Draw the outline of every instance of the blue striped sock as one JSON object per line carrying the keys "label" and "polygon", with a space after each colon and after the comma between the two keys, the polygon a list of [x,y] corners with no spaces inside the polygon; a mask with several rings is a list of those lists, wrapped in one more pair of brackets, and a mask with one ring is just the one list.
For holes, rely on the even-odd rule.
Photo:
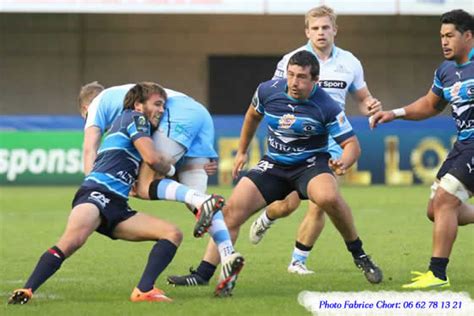
{"label": "blue striped sock", "polygon": [[233,244],[227,227],[224,221],[223,215],[221,211],[217,211],[213,217],[212,223],[208,231],[211,236],[216,244],[218,248],[220,254],[221,260],[230,255],[234,252]]}
{"label": "blue striped sock", "polygon": [[211,197],[196,190],[192,189],[173,180],[169,179],[162,179],[158,184],[156,191],[156,195],[160,200],[164,200],[177,201],[189,204],[196,208],[199,208],[205,200]]}

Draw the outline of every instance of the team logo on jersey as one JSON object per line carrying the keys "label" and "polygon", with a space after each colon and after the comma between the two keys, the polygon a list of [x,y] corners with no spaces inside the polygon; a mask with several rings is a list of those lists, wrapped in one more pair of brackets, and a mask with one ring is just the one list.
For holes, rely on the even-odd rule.
{"label": "team logo on jersey", "polygon": [[282,116],[279,121],[279,128],[284,129],[288,129],[293,125],[296,120],[296,119],[295,115],[291,114],[286,114]]}
{"label": "team logo on jersey", "polygon": [[347,83],[345,81],[337,80],[320,80],[319,82],[319,86],[323,88],[329,88],[340,89],[344,89],[347,87]]}
{"label": "team logo on jersey", "polygon": [[149,125],[147,119],[142,115],[137,115],[133,117],[137,131],[145,133],[149,133]]}
{"label": "team logo on jersey", "polygon": [[470,97],[474,97],[474,86],[471,86],[467,88],[467,95]]}
{"label": "team logo on jersey", "polygon": [[95,191],[91,192],[88,198],[88,200],[91,200],[99,203],[103,209],[110,201],[110,199],[106,198],[105,195],[99,192]]}
{"label": "team logo on jersey", "polygon": [[349,70],[342,65],[343,64],[338,64],[334,70],[334,72],[342,73],[346,73],[346,74],[350,73],[350,70]]}
{"label": "team logo on jersey", "polygon": [[277,69],[274,75],[274,77],[280,78],[281,79],[285,77],[284,74],[284,70],[278,69]]}
{"label": "team logo on jersey", "polygon": [[303,130],[304,134],[314,134],[314,133],[316,130],[316,126],[308,122],[304,122],[306,123],[303,123]]}

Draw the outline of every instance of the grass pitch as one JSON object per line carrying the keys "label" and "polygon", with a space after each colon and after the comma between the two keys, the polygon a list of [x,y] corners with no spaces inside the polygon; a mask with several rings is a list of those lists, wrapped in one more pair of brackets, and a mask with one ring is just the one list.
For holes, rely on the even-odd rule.
{"label": "grass pitch", "polygon": [[[298,293],[304,290],[315,291],[364,291],[401,290],[400,285],[409,281],[409,270],[426,270],[431,253],[431,223],[424,215],[430,188],[421,186],[409,187],[372,186],[368,187],[342,187],[343,194],[352,208],[358,230],[366,250],[384,271],[384,283],[375,286],[368,283],[360,271],[356,269],[342,240],[329,220],[308,261],[309,268],[317,270],[315,274],[307,276],[290,275],[286,271],[290,258],[298,225],[304,215],[306,203],[302,204],[297,212],[273,226],[258,247],[248,243],[249,226],[253,217],[243,226],[236,248],[246,257],[246,264],[239,278],[233,297],[224,299],[213,298],[216,277],[208,287],[190,288],[174,288],[166,284],[166,275],[187,273],[190,266],[198,266],[208,238],[196,239],[192,237],[193,219],[183,205],[171,202],[130,200],[132,207],[178,224],[186,236],[174,260],[157,281],[157,286],[165,290],[174,300],[174,304],[131,303],[127,300],[142,273],[152,242],[136,243],[112,240],[94,233],[85,246],[63,264],[61,269],[37,291],[33,300],[25,306],[6,306],[6,300],[13,289],[22,287],[42,253],[56,242],[63,230],[70,210],[71,201],[77,187],[0,187],[0,304],[0,315],[140,315],[281,315],[308,315],[307,311],[297,303]],[[474,230],[472,225],[459,228],[457,239],[448,269],[452,291],[466,291],[474,298]],[[211,187],[210,191],[229,197],[231,188]]]}

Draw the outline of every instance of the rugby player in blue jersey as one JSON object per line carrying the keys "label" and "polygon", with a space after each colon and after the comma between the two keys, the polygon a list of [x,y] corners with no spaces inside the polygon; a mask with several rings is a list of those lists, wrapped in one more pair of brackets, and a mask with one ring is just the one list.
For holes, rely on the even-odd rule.
{"label": "rugby player in blue jersey", "polygon": [[[182,190],[186,189],[189,194],[184,197],[197,197],[185,201],[197,218],[194,235],[198,237],[202,235],[207,228],[210,235],[217,244],[221,258],[224,263],[217,289],[223,288],[221,284],[228,276],[224,267],[236,261],[243,262],[243,258],[234,248],[220,209],[225,201],[221,196],[205,194],[208,177],[206,172],[211,171],[214,165],[210,160],[218,157],[214,147],[214,128],[212,118],[205,107],[192,98],[180,92],[165,88],[167,96],[164,113],[161,118],[158,130],[153,133],[153,140],[156,148],[161,154],[165,154],[176,166],[177,179],[187,187],[181,186]],[[84,86],[81,90],[79,97],[80,110],[83,116],[87,116],[84,134],[84,167],[86,175],[92,167],[92,162],[97,155],[97,150],[103,133],[108,130],[112,122],[123,110],[123,101],[126,94],[133,84],[127,84],[104,89],[97,81]],[[155,172],[146,164],[142,164],[139,173],[136,192],[141,199],[155,199],[157,191],[167,192],[159,199],[174,200],[179,200],[177,187],[178,183],[171,181],[155,181]],[[197,285],[194,279],[187,279],[185,285]],[[202,265],[200,270],[210,268]],[[169,187],[164,188],[167,182]],[[157,175],[158,178],[165,175]]]}
{"label": "rugby player in blue jersey", "polygon": [[[272,202],[284,199],[291,191],[296,191],[300,198],[309,200],[321,206],[331,218],[353,256],[354,260],[363,260],[364,264],[372,266],[366,273],[366,277],[374,283],[382,281],[382,272],[365,253],[355,227],[351,210],[340,194],[334,173],[340,175],[356,162],[360,154],[360,146],[349,122],[340,106],[322,89],[317,84],[319,73],[319,62],[313,54],[303,50],[290,57],[287,70],[288,74],[287,79],[271,80],[260,84],[247,111],[240,135],[240,139],[233,170],[233,177],[237,176],[247,162],[247,150],[259,124],[264,116],[268,122],[267,141],[268,149],[263,159],[238,182],[223,210],[225,221],[235,242],[241,225],[254,213]],[[201,264],[218,266],[219,257],[215,246],[211,241]],[[340,159],[331,159],[328,150],[328,138],[330,134],[343,149]],[[213,273],[206,275],[195,273],[181,278],[192,277],[209,280]],[[228,283],[225,292],[230,293],[235,285],[237,274]],[[239,270],[240,266],[236,265],[229,268]]]}
{"label": "rugby player in blue jersey", "polygon": [[[305,33],[308,39],[308,43],[286,54],[278,64],[273,79],[286,79],[288,61],[295,52],[302,51],[309,51],[318,59],[320,66],[320,74],[318,84],[324,90],[344,109],[347,95],[351,94],[357,102],[361,113],[369,116],[381,110],[381,103],[371,95],[365,82],[363,68],[360,61],[350,52],[336,46],[334,42],[337,32],[336,14],[330,7],[323,5],[310,9],[305,16]],[[308,256],[325,225],[325,211],[313,203],[309,201],[308,210],[299,228],[294,248],[288,268],[288,272],[303,275],[311,274],[315,272],[308,269],[306,263]],[[252,224],[249,236],[252,243],[256,244],[260,242],[266,232],[277,219],[288,216],[298,208],[300,201],[296,192],[292,192],[282,201],[277,201],[268,206]],[[328,149],[333,158],[340,158],[342,150],[330,135]],[[363,270],[371,267],[361,266]]]}
{"label": "rugby player in blue jersey", "polygon": [[418,289],[423,288],[450,287],[450,282],[446,272],[448,263],[459,225],[465,225],[474,223],[474,206],[467,203],[468,199],[472,197],[474,190],[474,40],[474,17],[463,10],[453,10],[442,15],[440,32],[442,52],[446,60],[439,66],[435,72],[433,84],[427,94],[409,105],[390,111],[386,111],[375,114],[371,123],[372,127],[398,119],[411,120],[423,120],[441,113],[448,103],[452,109],[452,116],[457,126],[457,139],[437,174],[435,182],[431,188],[431,195],[428,203],[427,214],[430,220],[434,221],[432,254],[427,273],[415,272],[411,283],[405,284],[404,288]]}
{"label": "rugby player in blue jersey", "polygon": [[138,174],[139,164],[143,161],[158,172],[166,174],[173,170],[173,165],[155,150],[151,136],[153,130],[157,127],[165,106],[166,92],[159,84],[144,82],[136,85],[127,93],[124,103],[124,111],[113,123],[99,150],[93,169],[85,179],[75,196],[72,203],[73,207],[64,232],[57,243],[46,251],[40,258],[38,264],[22,289],[15,290],[9,300],[10,304],[26,304],[32,297],[33,293],[61,267],[63,261],[84,245],[90,235],[95,231],[112,239],[119,239],[131,241],[156,241],[150,253],[145,270],[137,286],[133,291],[130,299],[135,302],[142,301],[168,302],[172,300],[165,296],[164,292],[154,287],[155,280],[172,260],[182,239],[182,233],[175,225],[155,217],[131,209],[127,204],[128,194]]}

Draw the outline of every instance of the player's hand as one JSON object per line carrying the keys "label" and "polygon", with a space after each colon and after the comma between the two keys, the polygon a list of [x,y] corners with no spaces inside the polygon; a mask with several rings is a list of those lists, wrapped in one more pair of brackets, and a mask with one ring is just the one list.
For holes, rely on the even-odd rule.
{"label": "player's hand", "polygon": [[208,163],[206,163],[203,167],[203,168],[208,176],[210,176],[216,174],[218,169],[218,164],[217,160],[213,159]]}
{"label": "player's hand", "polygon": [[394,113],[391,111],[382,111],[375,113],[369,120],[371,129],[375,128],[378,124],[385,123],[393,121],[396,117]]}
{"label": "player's hand", "polygon": [[378,112],[382,110],[382,104],[378,99],[371,97],[373,98],[369,98],[365,103],[368,113],[368,114],[366,115],[371,116]]}
{"label": "player's hand", "polygon": [[329,159],[329,166],[333,171],[336,175],[340,176],[345,174],[347,169],[347,167],[342,160],[338,159]]}
{"label": "player's hand", "polygon": [[131,187],[131,190],[129,192],[129,196],[132,197],[138,197],[137,186],[138,188],[138,181],[135,181]]}
{"label": "player's hand", "polygon": [[235,180],[237,178],[239,174],[242,170],[246,164],[248,159],[248,154],[246,153],[237,153],[236,158],[235,156],[234,164],[232,172],[232,176]]}

